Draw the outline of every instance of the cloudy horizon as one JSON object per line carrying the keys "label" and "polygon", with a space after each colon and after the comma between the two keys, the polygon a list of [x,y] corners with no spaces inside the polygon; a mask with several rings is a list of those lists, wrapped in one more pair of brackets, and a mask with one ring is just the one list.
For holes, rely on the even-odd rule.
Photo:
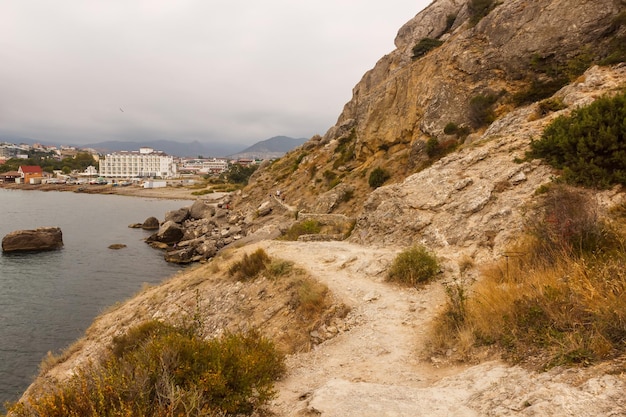
{"label": "cloudy horizon", "polygon": [[0,137],[24,137],[41,141],[79,145],[111,140],[133,141],[170,140],[185,142],[250,144],[275,136],[306,138],[323,133],[334,125],[344,106],[351,98],[353,88],[381,57],[395,50],[393,42],[399,28],[429,4],[429,0],[393,0],[384,2],[344,0],[337,2],[296,3],[285,0],[272,0],[263,3],[232,0],[225,2],[146,0],[66,0],[59,2],[44,0],[6,0],[0,7]]}

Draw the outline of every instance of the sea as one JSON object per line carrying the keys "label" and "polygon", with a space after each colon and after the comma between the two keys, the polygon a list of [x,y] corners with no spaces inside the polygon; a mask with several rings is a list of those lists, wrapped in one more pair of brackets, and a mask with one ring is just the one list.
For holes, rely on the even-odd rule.
{"label": "sea", "polygon": [[[38,373],[39,365],[48,352],[58,354],[78,339],[97,316],[109,307],[130,298],[148,284],[158,284],[179,271],[182,267],[165,262],[162,253],[143,242],[150,232],[127,227],[133,223],[141,223],[151,215],[161,220],[167,211],[191,205],[191,200],[172,200],[52,191],[48,192],[0,189],[0,239],[12,231],[48,226],[61,227],[64,245],[59,251],[0,255],[0,415],[5,411],[2,405],[9,401],[16,401]],[[125,248],[114,250],[108,247],[113,244],[125,244]]]}

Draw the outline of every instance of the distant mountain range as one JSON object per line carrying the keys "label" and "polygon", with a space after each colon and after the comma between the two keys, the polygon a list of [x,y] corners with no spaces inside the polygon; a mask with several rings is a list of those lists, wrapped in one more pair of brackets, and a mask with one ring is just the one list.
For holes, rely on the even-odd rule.
{"label": "distant mountain range", "polygon": [[[128,151],[137,150],[141,147],[150,147],[170,155],[181,157],[226,157],[234,159],[241,158],[259,158],[263,159],[280,157],[308,140],[304,138],[297,139],[284,136],[277,136],[259,142],[243,150],[237,144],[217,143],[202,143],[197,141],[185,143],[171,140],[139,141],[108,141],[79,145],[72,145],[81,148],[92,148],[102,153],[121,151]],[[21,138],[0,136],[0,141],[31,144],[43,142],[30,138]],[[59,146],[62,144],[52,143],[44,143],[48,145]]]}
{"label": "distant mountain range", "polygon": [[235,154],[229,155],[229,157],[235,159],[248,158],[252,159],[257,158],[264,159],[279,158],[287,152],[305,143],[309,139],[303,138],[297,138],[299,139],[283,136],[277,136],[266,140],[258,142],[255,144]]}

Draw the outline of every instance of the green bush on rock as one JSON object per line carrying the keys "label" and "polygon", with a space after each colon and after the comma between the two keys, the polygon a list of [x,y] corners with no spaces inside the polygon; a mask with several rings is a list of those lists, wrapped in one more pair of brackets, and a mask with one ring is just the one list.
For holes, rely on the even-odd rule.
{"label": "green bush on rock", "polygon": [[626,114],[626,93],[612,97],[603,97],[586,107],[574,110],[569,117],[563,116],[558,117],[544,130],[541,139],[531,142],[531,151],[526,155],[531,158],[541,158],[555,168],[562,170],[562,177],[567,183],[592,187],[605,188],[615,184],[626,185]]}

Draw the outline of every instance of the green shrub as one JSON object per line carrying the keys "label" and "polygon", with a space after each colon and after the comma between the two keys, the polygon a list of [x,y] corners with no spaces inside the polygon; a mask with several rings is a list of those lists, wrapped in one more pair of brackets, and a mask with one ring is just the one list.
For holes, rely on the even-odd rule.
{"label": "green shrub", "polygon": [[333,171],[329,170],[325,170],[322,174],[327,183],[330,183],[337,178],[337,174]]}
{"label": "green shrub", "polygon": [[31,397],[10,407],[9,412],[16,417],[39,416],[55,417],[78,416],[92,417],[107,416],[194,416],[251,415],[275,396],[274,381],[285,373],[284,359],[276,350],[273,343],[253,332],[246,334],[227,334],[217,339],[205,340],[183,328],[179,328],[155,322],[149,322],[113,343],[112,352],[96,364],[91,364],[79,370],[67,381],[58,384],[41,396]]}
{"label": "green shrub", "polygon": [[626,36],[619,36],[611,40],[608,47],[608,51],[607,56],[603,58],[600,62],[600,64],[605,66],[618,64],[621,63],[626,62]]}
{"label": "green shrub", "polygon": [[270,262],[270,258],[263,249],[259,248],[250,255],[244,254],[241,261],[236,262],[229,267],[229,275],[240,281],[246,281],[255,278],[260,273],[265,270]]}
{"label": "green shrub", "polygon": [[220,175],[229,182],[234,184],[238,184],[247,185],[249,179],[251,175],[255,172],[259,165],[252,165],[244,166],[240,164],[232,164],[226,172]]}
{"label": "green shrub", "polygon": [[533,103],[544,99],[550,97],[564,86],[568,84],[569,79],[565,77],[558,77],[560,78],[546,80],[540,79],[533,79],[527,88],[512,95],[512,102],[517,106]]}
{"label": "green shrub", "polygon": [[493,9],[497,4],[494,0],[471,0],[468,4],[468,10],[470,14],[470,24],[475,25]]}
{"label": "green shrub", "polygon": [[455,22],[457,17],[457,14],[448,14],[446,17],[446,27],[444,31],[445,32],[447,32],[451,29]]}
{"label": "green shrub", "polygon": [[377,167],[371,171],[368,181],[370,187],[375,189],[383,185],[390,177],[390,175],[388,171],[380,167]]}
{"label": "green shrub", "polygon": [[469,105],[469,117],[472,124],[475,128],[478,128],[489,124],[495,120],[495,115],[493,107],[497,100],[497,96],[493,94],[488,94],[486,95],[478,95],[471,98]]}
{"label": "green shrub", "polygon": [[552,112],[558,111],[566,108],[567,107],[562,100],[555,98],[552,98],[541,101],[538,106],[538,111],[540,115],[544,116]]}
{"label": "green shrub", "polygon": [[533,73],[529,77],[529,84],[527,88],[514,94],[511,101],[518,106],[536,102],[550,97],[559,90],[582,74],[592,65],[595,59],[593,53],[589,52],[588,48],[583,47],[577,55],[568,59],[564,59],[553,55],[541,56],[536,54],[531,57],[529,66]]}
{"label": "green shrub", "polygon": [[268,272],[271,277],[276,278],[290,274],[294,268],[294,264],[290,261],[277,260],[271,262],[268,268]]}
{"label": "green shrub", "polygon": [[436,39],[430,38],[423,38],[414,46],[412,50],[413,54],[412,59],[416,59],[426,54],[431,50],[441,46],[444,42]]}
{"label": "green shrub", "polygon": [[626,61],[626,36],[614,36],[626,23],[626,12],[622,12],[616,16],[611,23],[610,27],[607,28],[606,35],[611,37],[611,38],[608,44],[606,55],[600,62],[601,65],[613,65]]}
{"label": "green shrub", "polygon": [[303,152],[299,154],[298,155],[295,159],[291,170],[293,172],[297,170],[300,164],[305,157],[308,156],[308,152]]}
{"label": "green shrub", "polygon": [[200,196],[208,194],[211,194],[215,192],[213,189],[203,189],[205,190],[195,191],[191,193],[191,194],[195,196]]}
{"label": "green shrub", "polygon": [[390,281],[397,282],[412,286],[427,282],[435,276],[439,271],[439,267],[438,262],[435,256],[427,251],[423,246],[416,246],[405,250],[398,254],[392,263],[387,278]]}
{"label": "green shrub", "polygon": [[312,219],[308,219],[300,222],[297,222],[289,228],[283,237],[284,240],[297,241],[299,236],[312,234],[316,234],[320,233],[321,229],[321,224],[316,220]]}
{"label": "green shrub", "polygon": [[449,139],[441,141],[435,138],[430,138],[426,143],[426,152],[430,159],[435,159],[440,158],[455,150],[458,145],[457,141],[453,139]]}
{"label": "green shrub", "polygon": [[435,157],[437,155],[439,146],[439,141],[438,139],[434,137],[430,137],[426,143],[425,152],[426,150],[427,155],[431,158]]}
{"label": "green shrub", "polygon": [[347,136],[340,139],[337,146],[333,152],[339,154],[338,158],[333,162],[333,168],[337,168],[344,165],[349,162],[355,159],[356,130],[352,129],[351,134]]}
{"label": "green shrub", "polygon": [[457,133],[459,129],[459,127],[456,123],[452,122],[448,122],[450,123],[447,123],[443,130],[444,134],[448,135],[452,135]]}
{"label": "green shrub", "polygon": [[563,116],[558,117],[544,130],[541,139],[531,142],[531,150],[527,153],[528,157],[542,159],[555,168],[562,170],[562,176],[565,181],[571,184],[602,188],[617,184],[626,185],[626,123],[626,94],[621,94],[614,97],[603,97],[586,107],[574,110],[569,117]]}

